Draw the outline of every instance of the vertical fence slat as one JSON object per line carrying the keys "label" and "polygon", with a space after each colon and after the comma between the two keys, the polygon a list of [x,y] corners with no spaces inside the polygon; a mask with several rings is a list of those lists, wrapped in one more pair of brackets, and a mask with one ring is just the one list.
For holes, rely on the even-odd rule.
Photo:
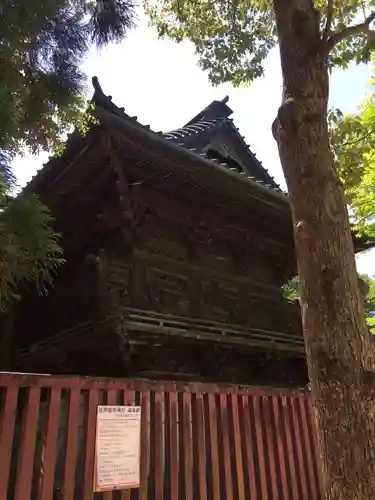
{"label": "vertical fence slat", "polygon": [[29,388],[26,406],[23,410],[22,427],[19,445],[20,447],[15,489],[15,500],[22,500],[29,499],[31,494],[32,486],[34,463],[35,448],[37,436],[37,431],[41,392],[40,388]]}
{"label": "vertical fence slat", "polygon": [[281,418],[279,405],[281,400],[277,397],[273,397],[273,415],[275,424],[276,434],[278,461],[280,469],[280,480],[283,500],[289,500],[289,490],[287,476],[286,464],[285,445],[283,439],[283,423]]}
{"label": "vertical fence slat", "polygon": [[150,445],[149,459],[148,492],[149,498],[155,498],[155,470],[156,448],[156,434],[155,401],[155,392],[150,390],[150,420],[149,424],[150,440],[149,447]]}
{"label": "vertical fence slat", "polygon": [[99,395],[97,389],[91,389],[89,393],[87,411],[85,422],[85,431],[86,429],[84,445],[85,443],[84,456],[84,470],[83,493],[83,500],[93,500],[93,495],[94,473],[95,452],[97,408],[99,399]]}
{"label": "vertical fence slat", "polygon": [[105,403],[109,406],[116,406],[117,404],[117,390],[114,390],[112,389],[107,391],[107,403]]}
{"label": "vertical fence slat", "polygon": [[193,479],[192,474],[193,470],[192,455],[192,444],[191,421],[191,394],[185,391],[182,395],[182,415],[180,415],[180,428],[182,425],[182,433],[180,433],[182,440],[182,447],[184,456],[183,459],[183,471],[185,500],[191,500],[193,497]]}
{"label": "vertical fence slat", "polygon": [[292,411],[292,416],[293,426],[295,438],[295,443],[297,451],[298,466],[299,472],[300,482],[302,490],[302,498],[308,498],[308,492],[306,475],[303,449],[302,444],[302,440],[298,415],[299,411],[298,402],[297,400],[298,396],[291,396],[290,400]]}
{"label": "vertical fence slat", "polygon": [[302,429],[301,429],[304,442],[305,446],[304,445],[307,462],[307,476],[309,484],[308,484],[310,492],[308,497],[314,500],[319,500],[319,482],[316,477],[315,474],[313,458],[312,441],[311,443],[310,427],[311,423],[309,420],[310,415],[308,414],[306,406],[306,401],[307,399],[305,394],[301,394],[298,396],[298,400],[301,418]]}
{"label": "vertical fence slat", "polygon": [[3,410],[0,416],[0,494],[0,499],[6,499],[7,495],[9,474],[11,460],[13,437],[14,439],[14,430],[18,396],[18,387],[6,387],[5,401]]}
{"label": "vertical fence slat", "polygon": [[289,398],[285,396],[282,396],[282,404],[284,416],[287,453],[291,483],[293,498],[293,500],[299,500],[298,485],[298,480],[294,452],[292,439],[291,428],[292,425],[291,420],[291,412],[289,404]]}
{"label": "vertical fence slat", "polygon": [[[126,387],[122,394],[122,399],[124,406],[131,406],[133,403],[133,391],[132,391],[127,388]],[[121,500],[128,500],[130,499],[131,491],[130,489],[124,489],[126,490],[121,490],[120,497]],[[141,407],[141,413],[143,410]],[[141,419],[142,417],[142,413],[141,414]]]}
{"label": "vertical fence slat", "polygon": [[[272,490],[272,500],[321,500],[317,450],[314,438],[315,422],[310,414],[310,395],[286,393],[276,396],[271,393],[256,394],[216,393],[191,392],[192,388],[183,391],[178,398],[172,383],[172,392],[154,392],[152,396],[151,429],[149,433],[149,387],[156,388],[143,381],[141,398],[141,457],[139,490],[125,490],[116,493],[106,492],[103,499],[139,500],[159,500],[168,499],[179,500],[221,500],[270,500]],[[54,377],[49,377],[47,387],[51,387],[46,423],[45,443],[43,447],[39,500],[49,500],[53,497],[60,418],[61,391],[66,389],[70,392],[64,458],[62,466],[61,500],[71,500],[75,494],[76,471],[79,435],[80,385],[71,385],[68,376],[65,385],[60,382],[54,387]],[[29,500],[31,495],[41,391],[40,387],[30,387],[22,417],[18,453],[18,462],[13,500]],[[0,499],[7,497],[18,396],[19,389],[12,378],[5,382],[5,398],[2,405],[0,421]],[[83,441],[84,450],[83,500],[93,500],[93,472],[95,452],[96,416],[99,397],[98,389],[90,389]],[[117,383],[117,389],[108,391],[107,404],[117,404],[117,392],[121,391],[125,406],[133,403],[133,389],[128,390],[127,382]],[[152,451],[152,468],[149,460],[150,446]],[[179,488],[179,474],[182,479],[183,489]],[[220,485],[220,471],[224,475]],[[218,431],[222,437],[219,444]]]}
{"label": "vertical fence slat", "polygon": [[[117,404],[117,391],[115,390],[108,390],[107,393],[107,404],[108,406],[112,406]],[[111,491],[107,491],[103,493],[103,500],[112,500],[113,496],[113,494],[112,489]]]}
{"label": "vertical fence slat", "polygon": [[250,491],[250,496],[251,500],[258,500],[259,496],[258,494],[258,490],[255,478],[256,478],[254,455],[254,449],[255,437],[252,430],[251,425],[250,417],[249,396],[245,395],[241,397],[242,403],[242,413],[244,433],[246,456],[246,470],[248,474],[249,487]]}
{"label": "vertical fence slat", "polygon": [[238,394],[232,394],[231,397],[232,419],[233,425],[233,433],[235,456],[236,480],[237,484],[238,500],[245,500],[244,470],[243,465],[242,451],[241,440],[241,433],[239,417],[238,400]]}
{"label": "vertical fence slat", "polygon": [[221,392],[220,397],[220,411],[221,419],[220,417],[223,448],[222,461],[223,459],[226,497],[227,500],[233,500],[233,486],[232,481],[231,458],[232,460],[231,453],[229,436],[228,415],[228,405],[227,394]]}
{"label": "vertical fence slat", "polygon": [[59,429],[61,398],[61,389],[57,388],[52,388],[48,408],[48,413],[45,437],[45,445],[42,454],[42,474],[40,494],[40,500],[49,500],[53,497],[54,485],[54,476],[57,454],[57,441]]}
{"label": "vertical fence slat", "polygon": [[211,491],[213,500],[220,500],[220,479],[219,466],[218,443],[217,414],[215,398],[215,394],[207,394],[207,406],[205,422],[207,426],[207,430],[206,434],[208,447],[210,452],[211,476]]}
{"label": "vertical fence slat", "polygon": [[62,490],[62,500],[70,500],[74,498],[75,488],[75,478],[77,458],[78,448],[78,429],[81,393],[79,389],[71,389],[69,395],[69,400],[68,421],[66,445],[65,460],[63,466],[63,470],[62,475],[63,479]]}
{"label": "vertical fence slat", "polygon": [[140,500],[148,500],[148,485],[149,463],[149,393],[146,391],[141,393],[141,454],[140,477],[140,489],[139,496]]}
{"label": "vertical fence slat", "polygon": [[204,421],[203,398],[202,393],[192,394],[192,420],[193,442],[193,454],[194,476],[194,480],[193,484],[196,495],[197,500],[207,500],[206,463],[205,434],[204,436]]}
{"label": "vertical fence slat", "polygon": [[155,500],[163,500],[163,453],[164,449],[163,442],[163,392],[155,392],[155,407],[154,411],[155,425],[155,449],[154,447],[155,455]]}
{"label": "vertical fence slat", "polygon": [[311,394],[310,393],[306,401],[306,410],[309,418],[310,426],[310,432],[312,445],[312,452],[316,482],[316,488],[319,492],[318,496],[319,500],[322,498],[323,485],[322,480],[322,474],[321,470],[318,465],[321,461],[320,452],[320,446],[318,441],[318,437],[316,423],[316,417],[313,405]]}
{"label": "vertical fence slat", "polygon": [[269,500],[268,488],[267,483],[267,477],[265,457],[265,448],[262,434],[263,424],[261,416],[260,405],[260,397],[253,394],[252,398],[254,417],[256,437],[257,449],[257,455],[259,466],[260,480],[261,492],[261,496],[262,500]]}
{"label": "vertical fence slat", "polygon": [[171,434],[170,429],[171,425],[170,412],[170,391],[164,393],[164,448],[165,452],[164,455],[164,497],[167,499],[171,498],[171,480],[170,482],[171,474]]}
{"label": "vertical fence slat", "polygon": [[279,500],[279,494],[277,480],[277,476],[275,456],[274,442],[273,435],[273,423],[271,417],[272,399],[273,401],[274,396],[267,397],[263,397],[263,403],[262,407],[265,426],[267,447],[269,463],[272,496],[272,500]]}
{"label": "vertical fence slat", "polygon": [[175,392],[166,392],[165,419],[165,442],[166,474],[166,481],[168,481],[167,490],[169,493],[169,499],[178,500],[179,496],[178,467],[179,469],[178,454],[178,433],[177,396]]}

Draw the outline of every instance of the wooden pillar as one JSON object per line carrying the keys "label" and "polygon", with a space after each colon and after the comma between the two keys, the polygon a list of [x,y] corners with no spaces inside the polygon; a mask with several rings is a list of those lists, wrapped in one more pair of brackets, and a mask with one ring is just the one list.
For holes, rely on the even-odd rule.
{"label": "wooden pillar", "polygon": [[96,328],[100,328],[101,324],[104,322],[108,312],[110,302],[109,297],[108,276],[107,257],[105,252],[102,248],[98,254],[95,258],[96,268],[96,286],[94,302],[95,314],[95,323]]}

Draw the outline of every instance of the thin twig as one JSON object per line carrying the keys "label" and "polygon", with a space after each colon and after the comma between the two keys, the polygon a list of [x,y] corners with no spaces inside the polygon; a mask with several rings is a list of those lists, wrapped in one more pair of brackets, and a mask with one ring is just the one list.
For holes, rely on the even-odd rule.
{"label": "thin twig", "polygon": [[375,212],[373,212],[373,213],[369,215],[359,219],[359,220],[356,221],[355,225],[358,226],[358,225],[363,223],[367,221],[368,219],[372,219],[375,215]]}
{"label": "thin twig", "polygon": [[362,136],[353,141],[348,141],[342,144],[340,147],[344,147],[349,145],[353,145],[358,143],[366,139],[375,133],[375,130],[371,130]]}

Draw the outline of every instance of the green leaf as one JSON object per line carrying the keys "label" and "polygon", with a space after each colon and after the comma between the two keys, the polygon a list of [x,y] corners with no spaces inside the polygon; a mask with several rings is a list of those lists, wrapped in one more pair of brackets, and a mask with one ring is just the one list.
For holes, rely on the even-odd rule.
{"label": "green leaf", "polygon": [[159,1],[145,0],[144,5],[150,19],[151,25],[155,26],[160,37],[167,37],[179,42],[187,38],[194,43],[199,59],[200,66],[207,71],[211,82],[215,85],[225,82],[230,82],[235,86],[247,84],[264,73],[263,63],[269,52],[276,44],[277,40],[275,31],[273,10],[269,1],[252,1],[230,2],[223,0],[184,0],[180,1],[168,0]]}
{"label": "green leaf", "polygon": [[49,210],[33,195],[23,195],[13,198],[6,195],[7,191],[5,183],[1,181],[0,188],[0,203],[1,207],[0,218],[0,310],[5,310],[10,300],[19,298],[19,290],[24,283],[31,282],[36,284],[39,293],[45,293],[53,278],[59,266],[64,262],[60,245],[60,235],[54,232],[52,228],[53,219]]}
{"label": "green leaf", "polygon": [[85,77],[79,69],[93,42],[102,45],[112,41],[121,41],[134,25],[135,17],[134,2],[129,0],[30,0],[26,2],[3,0],[0,6],[0,225],[0,309],[5,309],[10,299],[19,298],[23,283],[34,282],[40,293],[44,293],[51,283],[56,270],[63,263],[62,250],[59,245],[60,236],[52,230],[53,219],[49,211],[36,197],[23,195],[13,199],[10,195],[15,186],[15,179],[12,174],[11,163],[15,156],[30,152],[35,154],[51,150],[58,154],[63,152],[66,134],[74,127],[84,134],[94,122],[93,116],[86,109],[86,95]]}
{"label": "green leaf", "polygon": [[[245,85],[264,74],[264,62],[269,52],[277,43],[273,5],[272,0],[142,0],[152,26],[155,27],[160,37],[168,37],[178,42],[188,38],[195,46],[200,66],[208,72],[208,76],[214,85],[225,82],[231,82],[234,86]],[[354,36],[347,37],[334,47],[329,58],[329,66],[346,68],[350,61],[369,62],[375,41],[365,33],[358,33]],[[374,8],[374,0],[333,0],[333,12],[329,35],[361,22]],[[319,14],[321,33],[323,34],[327,20],[327,0],[315,0],[314,5]]]}
{"label": "green leaf", "polygon": [[351,221],[354,227],[360,236],[375,236],[375,96],[372,92],[369,97],[365,99],[355,114],[344,116],[336,111],[332,110],[329,116],[330,121],[331,143],[335,159],[335,164],[346,193]]}
{"label": "green leaf", "polygon": [[[370,277],[366,275],[360,275],[360,278],[367,283],[369,287],[369,291],[364,303],[365,312],[366,312],[367,323],[372,334],[375,334],[375,279]],[[300,295],[300,281],[298,276],[293,278],[282,287],[283,296],[286,301],[295,303],[299,299]]]}

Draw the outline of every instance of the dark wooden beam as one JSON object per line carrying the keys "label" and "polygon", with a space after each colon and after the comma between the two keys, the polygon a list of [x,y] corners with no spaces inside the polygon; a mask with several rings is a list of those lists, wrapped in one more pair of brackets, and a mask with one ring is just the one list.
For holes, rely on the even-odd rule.
{"label": "dark wooden beam", "polygon": [[14,302],[10,302],[7,312],[2,315],[0,319],[0,371],[11,371],[13,368],[15,341],[14,337],[16,333],[15,326],[16,314],[16,310]]}
{"label": "dark wooden beam", "polygon": [[253,221],[248,221],[246,225],[242,225],[233,221],[226,217],[214,207],[209,208],[205,207],[202,211],[199,204],[187,203],[182,202],[175,197],[170,193],[163,193],[155,191],[142,185],[133,188],[134,197],[142,204],[149,207],[161,217],[175,222],[186,227],[195,232],[200,225],[204,230],[222,235],[225,239],[238,242],[242,240],[245,244],[262,245],[264,249],[277,252],[281,256],[283,252],[290,256],[294,261],[294,248],[292,239],[285,241],[286,238],[277,240],[274,238],[264,236],[264,230],[259,227],[262,223],[260,219],[253,227]]}
{"label": "dark wooden beam", "polygon": [[293,237],[290,212],[286,214],[278,211],[270,213],[264,210],[264,206],[258,203],[256,199],[248,206],[244,205],[243,200],[235,200],[226,198],[224,193],[218,194],[213,191],[208,193],[206,188],[198,182],[193,182],[181,166],[172,172],[165,169],[164,163],[150,160],[144,162],[144,166],[128,161],[129,150],[127,149],[124,157],[124,146],[118,138],[116,143],[117,153],[119,158],[126,171],[136,179],[134,186],[135,190],[142,187],[166,195],[172,199],[182,200],[185,205],[189,206],[194,199],[194,206],[199,207],[199,211],[203,213],[207,210],[215,211],[219,216],[239,223],[242,227],[257,224],[260,228],[262,223],[268,221],[273,233],[288,238],[293,242]]}
{"label": "dark wooden beam", "polygon": [[255,198],[271,210],[290,212],[289,200],[282,194],[239,176],[231,171],[193,153],[187,149],[182,148],[134,123],[119,118],[99,107],[95,110],[95,114],[102,125],[121,136],[123,141],[131,145],[146,156],[168,163],[172,170],[183,167],[191,176],[199,178],[201,183],[214,183],[220,189],[234,195],[236,199],[246,196]]}

